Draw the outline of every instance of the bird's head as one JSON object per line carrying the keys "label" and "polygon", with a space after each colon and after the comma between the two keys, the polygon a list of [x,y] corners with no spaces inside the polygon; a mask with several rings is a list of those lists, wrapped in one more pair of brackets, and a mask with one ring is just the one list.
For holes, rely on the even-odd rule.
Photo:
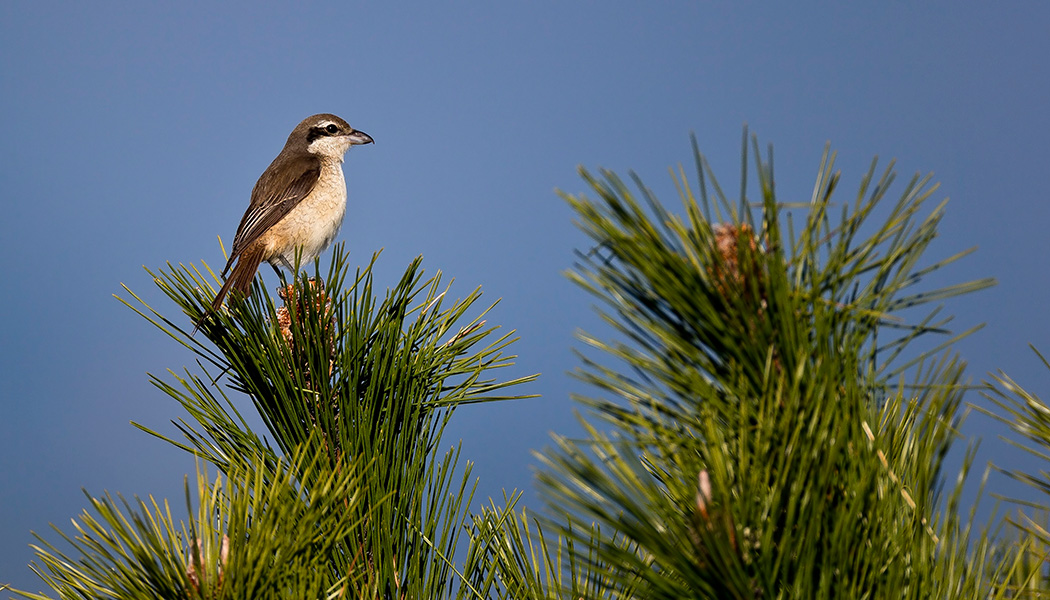
{"label": "bird's head", "polygon": [[340,160],[348,149],[354,145],[374,143],[373,139],[366,133],[353,129],[346,121],[336,115],[324,113],[311,116],[305,119],[293,130],[288,139],[286,147],[297,147],[319,157]]}

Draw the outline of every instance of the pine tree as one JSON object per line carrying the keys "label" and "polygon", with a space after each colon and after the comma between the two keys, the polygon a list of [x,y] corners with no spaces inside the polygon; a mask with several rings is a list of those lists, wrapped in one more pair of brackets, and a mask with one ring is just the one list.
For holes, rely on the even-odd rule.
{"label": "pine tree", "polygon": [[[72,556],[48,543],[39,548],[38,572],[61,598],[410,598],[485,597],[494,581],[480,574],[479,561],[486,538],[473,536],[465,559],[456,567],[454,556],[469,523],[467,509],[474,493],[469,464],[460,472],[458,446],[442,446],[442,431],[459,405],[508,399],[503,389],[532,379],[499,380],[492,373],[514,359],[505,353],[513,334],[499,336],[481,317],[465,317],[480,297],[480,289],[449,303],[439,274],[424,281],[419,258],[411,264],[397,285],[380,297],[373,288],[372,263],[348,278],[347,257],[339,247],[323,280],[317,262],[313,277],[303,276],[282,290],[280,308],[256,279],[252,293],[204,319],[200,332],[211,346],[147,305],[129,289],[126,304],[194,353],[202,372],[153,378],[154,385],[180,404],[187,416],[175,422],[181,438],[143,429],[194,455],[202,464],[195,489],[200,501],[189,522],[176,523],[166,502],[88,496],[93,509],[76,520],[76,535],[60,534],[80,556]],[[193,267],[170,267],[151,274],[159,288],[183,310],[189,325],[206,315],[218,279]],[[267,427],[266,436],[253,431],[223,387],[247,396]]]}
{"label": "pine tree", "polygon": [[[548,504],[547,514],[531,518],[525,513],[504,529],[501,579],[513,584],[517,598],[1013,598],[1019,581],[1030,585],[1044,555],[1036,552],[1030,536],[1013,544],[974,528],[959,502],[977,448],[969,446],[955,486],[945,492],[944,462],[963,417],[963,366],[950,344],[972,330],[953,335],[935,303],[992,285],[987,279],[936,289],[921,289],[925,276],[968,254],[969,250],[925,266],[922,261],[944,212],[944,202],[922,214],[936,188],[929,177],[912,177],[891,206],[883,207],[896,177],[891,165],[880,173],[874,160],[853,201],[834,201],[840,176],[826,150],[809,203],[784,205],[775,196],[772,148],[765,159],[745,132],[740,193],[728,198],[693,141],[698,180],[695,189],[680,168],[675,174],[683,215],[671,213],[636,176],[637,193],[612,172],[581,173],[596,197],[565,195],[594,244],[568,276],[598,299],[611,339],[584,334],[581,339],[599,355],[585,354],[576,375],[598,393],[578,399],[590,410],[585,440],[560,439],[541,456],[540,488]],[[749,196],[748,159],[753,159],[757,196]]]}

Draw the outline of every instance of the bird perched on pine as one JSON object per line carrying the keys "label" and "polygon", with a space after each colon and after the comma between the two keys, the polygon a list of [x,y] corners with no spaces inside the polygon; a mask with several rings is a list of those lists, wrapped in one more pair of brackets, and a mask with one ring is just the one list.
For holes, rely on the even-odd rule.
{"label": "bird perched on pine", "polygon": [[239,224],[228,261],[221,276],[229,275],[212,302],[211,311],[217,310],[231,289],[248,296],[259,265],[266,260],[280,276],[279,266],[293,272],[297,252],[304,263],[312,260],[329,246],[340,229],[345,214],[347,193],[342,166],[345,153],[351,146],[372,143],[373,139],[367,134],[356,130],[340,117],[325,113],[307,117],[292,130],[283,149],[259,178],[252,191],[250,203]]}

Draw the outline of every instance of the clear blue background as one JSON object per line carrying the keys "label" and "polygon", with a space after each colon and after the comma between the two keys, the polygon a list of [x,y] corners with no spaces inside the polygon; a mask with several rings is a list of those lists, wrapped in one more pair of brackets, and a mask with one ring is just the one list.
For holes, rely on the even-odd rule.
{"label": "clear blue background", "polygon": [[[25,566],[32,558],[30,532],[68,523],[86,505],[80,489],[166,497],[181,507],[183,475],[195,467],[186,455],[130,427],[130,419],[168,431],[177,406],[147,383],[146,375],[189,364],[190,356],[112,298],[124,282],[174,316],[140,266],[222,260],[216,236],[230,241],[254,183],[299,120],[315,112],[335,112],[378,142],[349,152],[346,167],[351,204],[341,235],[359,264],[383,247],[380,272],[391,278],[420,253],[427,268],[455,278],[459,296],[482,284],[488,300],[503,299],[488,321],[519,330],[518,365],[512,375],[543,373],[527,390],[543,399],[464,408],[450,430],[448,442],[463,438],[464,456],[476,460],[480,501],[506,488],[531,488],[532,450],[547,445],[550,431],[577,434],[569,393],[585,391],[565,374],[575,366],[573,329],[596,326],[590,300],[562,277],[575,249],[588,247],[554,190],[584,191],[575,166],[633,169],[670,205],[677,200],[666,168],[691,161],[688,134],[693,131],[729,190],[737,181],[742,124],[776,146],[778,190],[783,201],[807,200],[826,140],[839,150],[846,199],[873,155],[897,158],[901,177],[933,170],[951,204],[931,260],[977,245],[981,251],[939,276],[940,283],[996,276],[999,287],[949,303],[960,329],[985,321],[988,327],[958,346],[976,380],[1001,367],[1038,393],[1050,380],[1026,344],[1050,348],[1046,315],[1050,72],[1050,4],[969,2],[849,4],[652,2],[380,3],[90,3],[4,2],[0,7],[0,191],[0,249],[4,258],[0,371],[0,581],[39,590],[40,583]],[[1005,444],[987,419],[971,419],[966,433],[984,438],[979,463],[1034,466]],[[994,491],[1018,492],[1001,476],[993,480]]]}

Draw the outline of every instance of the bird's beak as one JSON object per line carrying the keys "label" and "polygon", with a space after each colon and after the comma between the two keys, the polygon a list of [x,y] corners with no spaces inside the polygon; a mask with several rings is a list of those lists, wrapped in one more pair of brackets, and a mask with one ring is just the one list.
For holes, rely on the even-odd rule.
{"label": "bird's beak", "polygon": [[352,145],[361,145],[365,144],[374,143],[374,141],[371,136],[363,132],[355,130],[347,136],[350,140]]}

